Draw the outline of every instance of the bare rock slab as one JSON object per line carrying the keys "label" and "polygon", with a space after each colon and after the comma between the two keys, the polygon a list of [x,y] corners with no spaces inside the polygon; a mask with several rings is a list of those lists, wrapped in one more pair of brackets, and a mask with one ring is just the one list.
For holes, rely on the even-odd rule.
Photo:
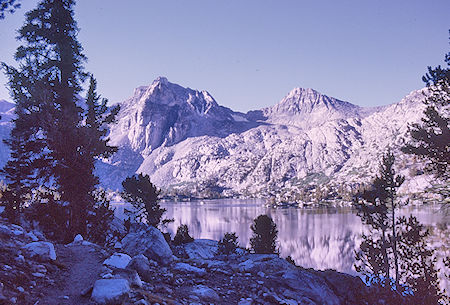
{"label": "bare rock slab", "polygon": [[218,242],[213,240],[205,239],[197,239],[192,242],[185,245],[185,249],[186,253],[190,259],[210,259],[214,258],[214,257],[217,252],[218,246]]}
{"label": "bare rock slab", "polygon": [[131,232],[122,239],[122,250],[132,256],[135,256],[141,254],[145,255],[149,259],[151,259],[163,265],[169,265],[173,260],[173,254],[162,233],[154,227],[135,224],[132,227]]}
{"label": "bare rock slab", "polygon": [[56,260],[56,254],[55,249],[53,244],[49,242],[39,241],[37,242],[32,242],[28,244],[27,244],[23,247],[27,252],[27,254],[31,257],[36,257],[43,261]]}
{"label": "bare rock slab", "polygon": [[100,304],[122,304],[128,297],[130,290],[129,282],[125,279],[100,279],[95,282],[91,297],[92,300]]}
{"label": "bare rock slab", "polygon": [[119,268],[123,269],[128,265],[131,260],[131,258],[129,255],[122,253],[118,253],[116,252],[110,257],[106,259],[103,263],[103,265],[105,265],[109,267]]}

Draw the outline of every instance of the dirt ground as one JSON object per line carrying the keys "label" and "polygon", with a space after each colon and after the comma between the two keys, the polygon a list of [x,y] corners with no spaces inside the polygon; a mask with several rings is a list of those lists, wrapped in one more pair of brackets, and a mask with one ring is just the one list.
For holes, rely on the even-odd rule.
{"label": "dirt ground", "polygon": [[78,304],[82,305],[87,304],[95,304],[86,297],[82,297],[81,293],[93,286],[94,282],[99,278],[104,257],[100,250],[97,247],[88,245],[57,245],[56,250],[58,262],[65,266],[57,272],[54,285],[47,287],[41,287],[37,295],[39,296],[33,305],[41,305]]}

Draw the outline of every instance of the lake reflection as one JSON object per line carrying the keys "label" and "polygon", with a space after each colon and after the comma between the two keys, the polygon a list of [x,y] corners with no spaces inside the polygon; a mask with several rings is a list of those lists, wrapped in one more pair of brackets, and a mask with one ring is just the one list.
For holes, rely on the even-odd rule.
{"label": "lake reflection", "polygon": [[[294,208],[282,209],[274,209],[263,207],[264,201],[260,200],[228,200],[223,199],[187,202],[164,202],[160,205],[167,209],[166,217],[176,220],[168,226],[167,231],[171,232],[172,236],[180,224],[187,224],[191,235],[196,239],[201,238],[220,240],[226,232],[236,232],[241,246],[249,247],[249,240],[252,233],[250,227],[254,218],[261,214],[269,214],[278,226],[278,241],[282,257],[291,256],[298,265],[308,268],[323,269],[331,268],[343,272],[355,274],[353,266],[354,260],[354,250],[358,248],[361,241],[361,234],[364,228],[355,211],[349,208],[329,209],[298,209]],[[439,212],[439,207],[433,206],[428,206],[417,208],[406,208],[402,210],[402,214],[414,214],[423,224],[435,226],[439,224],[447,225],[449,218],[443,213]],[[116,212],[120,215],[123,211],[123,205]]]}

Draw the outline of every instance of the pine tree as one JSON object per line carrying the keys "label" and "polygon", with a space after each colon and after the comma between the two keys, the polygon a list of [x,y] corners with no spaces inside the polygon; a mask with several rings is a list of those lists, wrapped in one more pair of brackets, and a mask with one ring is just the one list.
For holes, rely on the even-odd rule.
{"label": "pine tree", "polygon": [[5,17],[5,12],[12,13],[14,13],[21,5],[20,0],[0,0],[0,19],[4,19]]}
{"label": "pine tree", "polygon": [[165,224],[173,220],[161,219],[166,210],[159,205],[159,198],[160,190],[153,184],[152,184],[148,175],[138,174],[127,178],[122,183],[123,188],[122,197],[133,206],[136,217],[136,220],[145,222],[149,225],[156,227],[161,224]]}
{"label": "pine tree", "polygon": [[431,305],[440,304],[440,301],[443,300],[444,296],[439,287],[439,281],[436,268],[435,270],[436,259],[434,251],[428,245],[428,238],[430,234],[429,230],[424,228],[413,215],[409,217],[400,217],[398,221],[399,231],[399,245],[398,249],[401,260],[402,277],[401,281],[411,288],[413,294],[410,298],[413,304],[424,304]]}
{"label": "pine tree", "polygon": [[[404,181],[404,177],[395,174],[394,167],[395,157],[389,150],[382,158],[379,175],[374,179],[370,188],[357,195],[356,204],[359,214],[364,224],[369,227],[369,233],[362,235],[362,242],[359,250],[355,254],[356,261],[355,266],[356,271],[366,276],[367,282],[382,287],[386,296],[393,304],[399,300],[406,299],[400,295],[405,291],[412,290],[415,294],[409,298],[416,300],[428,300],[440,298],[439,286],[434,264],[434,252],[426,246],[428,233],[414,217],[407,218],[398,216],[396,211],[401,204],[397,199],[396,191]],[[416,304],[438,304],[436,303],[425,303],[421,301]]]}
{"label": "pine tree", "polygon": [[[76,160],[78,169],[77,175],[80,178],[76,180],[78,184],[78,189],[84,189],[84,200],[82,200],[74,207],[78,209],[74,214],[79,216],[77,226],[74,226],[74,232],[78,232],[82,234],[86,234],[87,226],[89,219],[89,213],[94,214],[93,219],[102,219],[111,220],[110,216],[105,218],[104,215],[96,215],[102,213],[111,214],[109,203],[104,200],[105,196],[97,196],[102,193],[96,187],[99,183],[99,179],[94,173],[96,160],[100,158],[107,158],[117,151],[117,147],[109,146],[107,137],[108,129],[108,124],[113,123],[120,108],[116,106],[111,109],[107,107],[107,100],[100,98],[96,91],[97,83],[95,79],[91,75],[90,84],[86,99],[86,110],[84,114],[84,125],[79,128],[79,153]],[[107,230],[107,221],[102,221],[103,226],[103,230]],[[98,198],[102,198],[99,202]]]}
{"label": "pine tree", "polygon": [[278,251],[276,243],[278,232],[277,227],[275,223],[272,218],[267,215],[259,215],[254,221],[251,227],[253,234],[250,240],[250,244],[252,249],[254,253],[265,254],[278,254]]}
{"label": "pine tree", "polygon": [[[394,166],[395,158],[392,152],[389,150],[383,157],[380,166],[380,173],[374,180],[370,189],[365,191],[358,196],[365,200],[357,203],[358,213],[364,223],[372,228],[371,234],[362,236],[363,240],[360,250],[356,255],[356,259],[359,264],[356,266],[356,270],[364,274],[372,276],[372,280],[383,285],[390,284],[385,281],[393,277],[395,284],[398,284],[399,275],[397,245],[396,209],[400,206],[396,199],[396,190],[404,181],[404,177],[395,174]],[[392,248],[393,258],[388,254]],[[393,276],[391,272],[392,268],[394,272]]]}
{"label": "pine tree", "polygon": [[[56,193],[60,204],[67,207],[64,231],[68,240],[78,233],[86,234],[88,215],[95,203],[94,194],[98,179],[94,174],[95,160],[100,157],[108,157],[117,149],[108,145],[106,125],[114,120],[118,108],[108,111],[105,99],[100,102],[95,90],[95,82],[92,78],[86,106],[79,97],[81,86],[87,75],[84,71],[83,63],[87,60],[77,39],[78,28],[73,16],[74,0],[42,0],[35,9],[26,14],[26,22],[19,31],[18,39],[24,43],[17,50],[15,58],[19,63],[19,69],[3,64],[8,76],[12,95],[16,103],[16,112],[17,116],[9,144],[12,151],[12,159],[4,169],[8,178],[9,189],[16,189],[15,185],[22,185],[23,189],[33,188],[33,184],[44,186],[48,191]],[[29,173],[24,170],[24,165],[28,165]]]}
{"label": "pine tree", "polygon": [[237,240],[238,238],[235,232],[226,232],[223,237],[218,243],[218,248],[217,252],[218,254],[222,254],[229,255],[236,252],[236,250],[239,246]]}
{"label": "pine tree", "polygon": [[429,162],[427,168],[436,174],[447,179],[449,178],[450,150],[450,128],[449,130],[450,117],[450,52],[445,55],[445,61],[447,64],[447,68],[441,68],[441,66],[434,68],[428,67],[428,73],[422,79],[426,84],[428,89],[425,93],[425,98],[424,102],[426,106],[422,120],[422,124],[412,124],[409,128],[409,133],[411,138],[411,142],[406,144],[402,150],[407,153],[416,155]]}

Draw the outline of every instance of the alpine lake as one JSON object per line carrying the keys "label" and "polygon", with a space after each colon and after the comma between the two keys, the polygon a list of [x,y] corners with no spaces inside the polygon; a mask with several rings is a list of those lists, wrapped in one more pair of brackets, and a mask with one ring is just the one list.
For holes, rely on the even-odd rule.
{"label": "alpine lake", "polygon": [[[277,225],[278,233],[278,244],[281,257],[291,256],[297,265],[307,268],[312,268],[320,270],[333,269],[337,271],[356,275],[354,264],[355,251],[359,248],[362,233],[369,229],[362,224],[354,208],[349,207],[331,208],[298,208],[294,207],[280,208],[267,207],[265,200],[257,199],[218,199],[181,202],[161,201],[161,206],[167,210],[163,217],[175,220],[163,231],[170,232],[173,237],[179,224],[184,224],[188,226],[190,235],[196,239],[207,239],[220,240],[226,232],[235,232],[241,247],[249,247],[249,242],[252,232],[250,227],[254,218],[261,214],[268,214]],[[450,235],[448,210],[441,205],[425,205],[421,206],[405,206],[398,211],[399,215],[413,215],[431,231],[431,235],[429,245],[436,249],[438,259],[437,268],[440,272],[441,286],[448,290],[449,282],[445,275],[447,269],[441,260],[450,255]],[[125,209],[129,209],[129,204],[114,202],[116,216],[123,219]]]}

